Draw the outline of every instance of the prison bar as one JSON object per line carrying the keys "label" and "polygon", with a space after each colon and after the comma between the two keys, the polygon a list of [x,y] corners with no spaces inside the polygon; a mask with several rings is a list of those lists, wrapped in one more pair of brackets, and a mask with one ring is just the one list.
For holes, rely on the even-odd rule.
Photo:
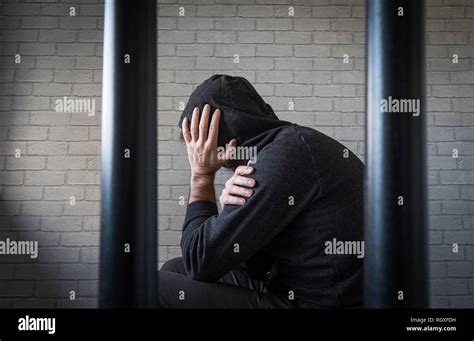
{"label": "prison bar", "polygon": [[[371,308],[424,308],[428,306],[428,284],[426,234],[427,230],[426,211],[426,161],[424,53],[424,0],[403,0],[397,1],[367,0],[367,41],[366,54],[367,100],[366,159],[367,165],[365,203],[365,247],[364,290],[365,306]],[[392,107],[384,107],[390,97]],[[417,113],[414,108],[419,105]]]}
{"label": "prison bar", "polygon": [[155,308],[157,303],[157,141],[157,62],[156,34],[157,30],[156,1],[105,0],[103,75],[102,143],[101,160],[102,201],[101,214],[99,304],[100,308]]}

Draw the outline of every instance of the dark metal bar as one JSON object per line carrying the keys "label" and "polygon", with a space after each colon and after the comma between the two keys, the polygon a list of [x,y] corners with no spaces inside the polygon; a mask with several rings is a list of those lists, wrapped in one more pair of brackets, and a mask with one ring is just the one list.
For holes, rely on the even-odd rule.
{"label": "dark metal bar", "polygon": [[[365,245],[366,249],[365,268],[365,306],[372,308],[393,308],[397,307],[420,308],[428,306],[426,223],[425,99],[424,62],[424,1],[420,0],[367,0],[367,144],[366,151],[367,161],[365,217]],[[398,112],[394,101],[384,108],[382,100],[390,98],[401,100],[419,100],[419,117],[414,109],[415,102],[410,110],[402,111],[400,100]]]}
{"label": "dark metal bar", "polygon": [[156,308],[157,288],[157,145],[156,132],[157,128],[156,109],[157,59],[156,38],[156,1],[106,0],[105,7],[103,76],[102,149],[102,193],[99,304],[101,308]]}

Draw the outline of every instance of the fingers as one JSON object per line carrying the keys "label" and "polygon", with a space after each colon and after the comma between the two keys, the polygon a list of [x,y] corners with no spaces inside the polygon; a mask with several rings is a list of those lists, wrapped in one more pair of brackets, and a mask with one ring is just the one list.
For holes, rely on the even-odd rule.
{"label": "fingers", "polygon": [[199,126],[199,139],[202,141],[206,141],[208,137],[208,132],[209,120],[210,112],[211,108],[209,104],[205,104],[200,121]]}
{"label": "fingers", "polygon": [[233,185],[226,189],[226,193],[229,195],[238,195],[246,197],[250,197],[253,193],[254,192],[250,189],[244,187],[236,186],[238,185]]}
{"label": "fingers", "polygon": [[227,181],[221,195],[219,199],[222,207],[226,205],[244,205],[246,201],[245,198],[248,198],[252,196],[254,192],[251,188],[256,185],[256,180],[251,178],[244,176],[250,174],[254,171],[253,167],[244,166],[240,166],[236,168],[233,176]]}
{"label": "fingers", "polygon": [[183,137],[186,143],[190,143],[192,140],[192,138],[189,127],[189,121],[187,117],[185,117],[182,123],[182,131]]}
{"label": "fingers", "polygon": [[222,206],[229,205],[241,205],[245,204],[245,199],[229,195],[222,195],[220,201]]}
{"label": "fingers", "polygon": [[192,140],[196,141],[199,137],[199,109],[197,106],[193,111],[191,123],[191,132]]}
{"label": "fingers", "polygon": [[214,113],[212,117],[210,126],[209,130],[208,141],[211,145],[217,146],[218,136],[218,132],[220,117],[221,113],[219,109],[217,109]]}
{"label": "fingers", "polygon": [[234,175],[242,175],[251,174],[254,170],[254,168],[250,166],[244,166],[242,165],[237,167],[234,173]]}
{"label": "fingers", "polygon": [[246,187],[254,187],[256,183],[254,179],[242,176],[234,176],[230,179],[229,180],[227,184],[226,182],[226,187],[230,187],[233,185],[241,186]]}

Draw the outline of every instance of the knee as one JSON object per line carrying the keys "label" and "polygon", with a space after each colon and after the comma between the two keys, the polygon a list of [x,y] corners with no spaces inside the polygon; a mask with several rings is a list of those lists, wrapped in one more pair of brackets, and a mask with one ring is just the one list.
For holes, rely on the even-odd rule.
{"label": "knee", "polygon": [[184,274],[185,272],[184,265],[182,257],[178,257],[171,259],[164,263],[162,267],[161,266],[161,271],[173,272],[175,273]]}

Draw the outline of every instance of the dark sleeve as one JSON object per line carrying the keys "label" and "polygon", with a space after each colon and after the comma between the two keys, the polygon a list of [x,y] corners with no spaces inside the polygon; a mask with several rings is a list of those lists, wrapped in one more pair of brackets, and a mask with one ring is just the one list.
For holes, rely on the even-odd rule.
{"label": "dark sleeve", "polygon": [[317,189],[315,183],[313,168],[311,159],[296,148],[278,145],[266,146],[258,155],[257,163],[252,165],[256,169],[250,176],[256,180],[254,193],[243,206],[227,205],[219,215],[216,205],[208,201],[197,201],[188,205],[183,229],[181,245],[185,268],[189,276],[195,279],[203,281],[215,281],[241,263],[249,259],[259,251],[302,212],[312,200]]}

